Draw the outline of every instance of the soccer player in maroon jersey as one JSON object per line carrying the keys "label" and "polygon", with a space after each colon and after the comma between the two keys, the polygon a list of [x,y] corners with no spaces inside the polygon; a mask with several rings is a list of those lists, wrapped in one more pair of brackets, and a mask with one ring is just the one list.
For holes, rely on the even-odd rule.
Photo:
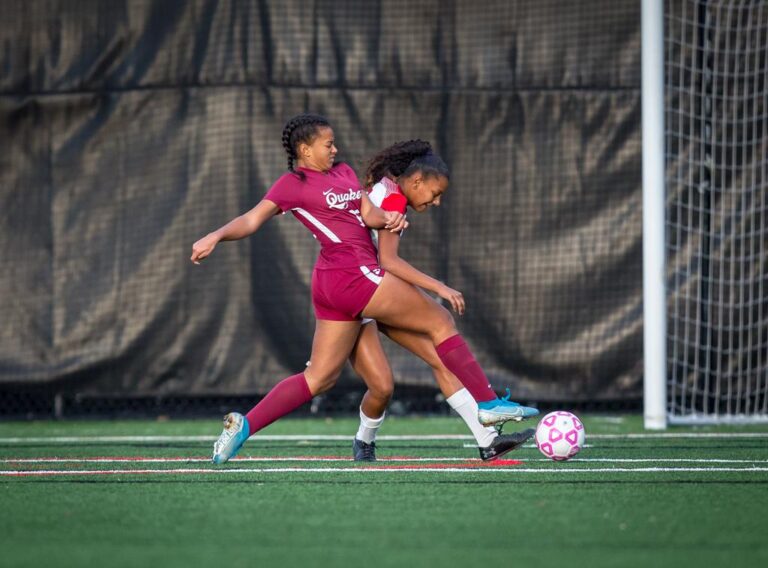
{"label": "soccer player in maroon jersey", "polygon": [[[415,211],[422,212],[433,206],[439,206],[442,196],[449,184],[449,171],[442,159],[434,153],[430,144],[422,140],[410,140],[397,143],[383,150],[372,159],[367,168],[364,185],[369,189],[369,196],[374,204],[385,210],[405,214],[408,206]],[[495,428],[485,426],[478,421],[478,404],[469,392],[441,361],[431,340],[427,335],[379,324],[379,330],[400,345],[418,356],[431,366],[436,380],[448,403],[466,423],[478,443],[481,459],[488,460],[495,459],[518,447],[534,435],[534,429],[502,436]],[[361,332],[350,358],[354,368],[369,386],[360,405],[360,425],[353,443],[353,454],[356,461],[375,461],[375,436],[384,419],[386,409],[394,389],[393,375],[379,340],[376,321],[364,317]],[[457,313],[462,314],[466,308],[462,294],[413,267],[398,255],[401,234],[386,231],[372,231],[379,250],[379,261],[384,270],[447,301]]]}
{"label": "soccer player in maroon jersey", "polygon": [[373,205],[350,167],[343,163],[334,164],[336,149],[333,129],[325,118],[312,114],[302,114],[291,119],[284,128],[282,142],[288,156],[288,172],[280,177],[254,208],[194,243],[191,259],[196,264],[211,254],[220,241],[241,239],[253,234],[269,219],[279,213],[290,211],[320,242],[321,250],[312,275],[312,296],[316,318],[316,326],[309,367],[303,372],[283,379],[245,416],[235,412],[225,415],[223,432],[214,445],[213,462],[224,463],[236,454],[248,437],[322,393],[333,387],[359,336],[362,317],[368,317],[389,326],[427,335],[444,365],[454,373],[477,401],[481,411],[494,420],[520,419],[526,408],[496,396],[478,363],[457,331],[450,313],[427,297],[411,284],[382,270],[368,228],[398,232],[407,227],[404,216],[397,212],[387,212]]}

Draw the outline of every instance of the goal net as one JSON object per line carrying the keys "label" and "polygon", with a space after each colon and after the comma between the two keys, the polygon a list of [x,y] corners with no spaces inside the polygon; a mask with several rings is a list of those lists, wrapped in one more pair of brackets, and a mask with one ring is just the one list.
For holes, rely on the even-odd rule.
{"label": "goal net", "polygon": [[670,423],[742,422],[768,421],[768,122],[768,2],[737,0],[670,0],[664,7],[665,107],[667,340],[667,415]]}

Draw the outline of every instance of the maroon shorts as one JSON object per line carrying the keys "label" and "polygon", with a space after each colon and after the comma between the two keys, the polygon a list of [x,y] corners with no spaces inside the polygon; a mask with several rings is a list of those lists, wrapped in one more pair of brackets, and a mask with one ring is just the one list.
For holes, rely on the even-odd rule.
{"label": "maroon shorts", "polygon": [[375,292],[384,275],[384,270],[376,265],[353,268],[323,269],[314,269],[312,277],[312,296],[316,319],[340,321],[355,321],[361,319],[361,313]]}

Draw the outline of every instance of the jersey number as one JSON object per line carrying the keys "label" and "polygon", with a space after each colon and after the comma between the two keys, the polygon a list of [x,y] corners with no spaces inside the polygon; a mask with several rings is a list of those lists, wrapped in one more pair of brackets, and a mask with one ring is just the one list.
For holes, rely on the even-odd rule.
{"label": "jersey number", "polygon": [[349,209],[348,212],[355,216],[359,222],[361,226],[365,226],[365,224],[360,214],[360,210]]}

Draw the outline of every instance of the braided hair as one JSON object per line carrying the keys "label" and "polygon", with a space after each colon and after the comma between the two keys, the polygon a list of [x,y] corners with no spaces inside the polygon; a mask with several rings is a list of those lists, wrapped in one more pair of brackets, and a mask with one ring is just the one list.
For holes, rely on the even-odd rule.
{"label": "braided hair", "polygon": [[320,115],[308,113],[304,113],[295,116],[288,121],[284,127],[282,135],[282,144],[288,156],[288,170],[305,180],[305,173],[295,171],[295,162],[298,158],[297,153],[298,146],[302,143],[310,144],[317,134],[318,128],[323,127],[331,127],[329,121]]}
{"label": "braided hair", "polygon": [[438,155],[434,154],[430,142],[418,139],[398,142],[383,150],[371,159],[366,169],[364,186],[370,187],[383,177],[389,175],[395,178],[410,175],[417,171],[426,177],[433,176],[439,176],[450,177],[448,167]]}

